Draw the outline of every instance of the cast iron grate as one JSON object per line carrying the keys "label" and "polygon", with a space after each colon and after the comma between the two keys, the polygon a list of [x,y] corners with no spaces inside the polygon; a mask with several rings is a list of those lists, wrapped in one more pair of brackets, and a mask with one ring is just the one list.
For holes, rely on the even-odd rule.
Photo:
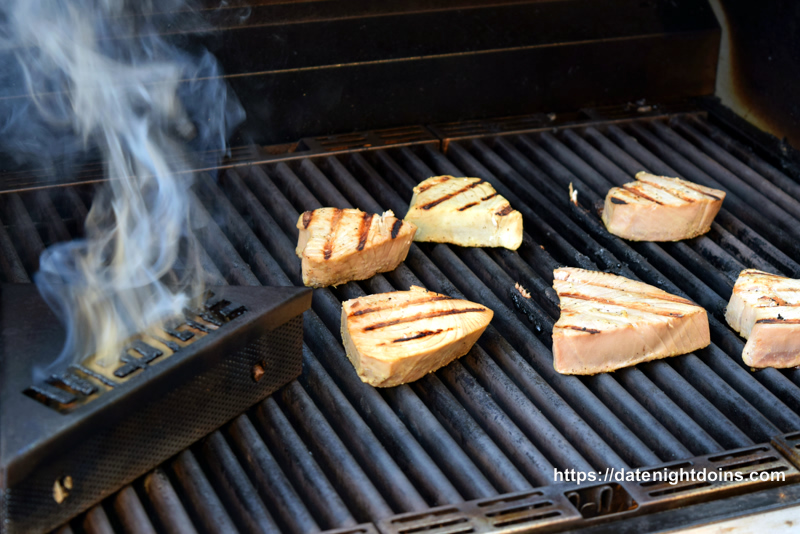
{"label": "cast iron grate", "polygon": [[[322,206],[357,207],[365,211],[405,213],[413,185],[434,174],[479,176],[491,182],[525,217],[526,237],[519,251],[467,249],[444,245],[414,245],[401,268],[366,281],[315,291],[313,310],[305,315],[304,375],[280,392],[71,523],[64,531],[305,532],[334,529],[344,532],[474,532],[536,528],[555,530],[756,490],[772,483],[715,484],[691,487],[640,486],[626,482],[575,486],[554,483],[554,468],[598,471],[683,465],[716,465],[714,458],[737,470],[776,469],[797,482],[797,468],[776,451],[795,450],[800,423],[800,370],[750,372],[741,362],[742,340],[726,326],[722,315],[738,270],[747,265],[800,278],[799,184],[742,147],[698,113],[662,117],[580,123],[565,127],[515,119],[507,129],[470,124],[461,139],[453,126],[442,127],[444,153],[413,127],[406,147],[360,149],[225,170],[217,183],[204,176],[195,189],[204,226],[200,233],[208,269],[219,281],[240,285],[301,285],[299,263],[294,253],[299,213]],[[713,344],[702,351],[594,377],[565,377],[553,372],[549,333],[559,311],[552,288],[552,269],[560,264],[600,269],[639,279],[695,300],[709,310]],[[338,333],[341,301],[367,293],[404,289],[413,284],[480,302],[495,310],[494,322],[467,357],[413,384],[381,391],[361,384],[344,356]],[[676,244],[628,243],[607,234],[592,208],[606,191],[644,169],[724,188],[730,194],[709,235]],[[0,276],[7,282],[28,282],[44,246],[77,235],[91,195],[85,186],[0,196]],[[579,207],[568,202],[568,184],[578,189]],[[531,300],[519,297],[516,282],[531,292]],[[333,140],[361,143],[369,137]],[[517,125],[534,128],[522,134]]]}

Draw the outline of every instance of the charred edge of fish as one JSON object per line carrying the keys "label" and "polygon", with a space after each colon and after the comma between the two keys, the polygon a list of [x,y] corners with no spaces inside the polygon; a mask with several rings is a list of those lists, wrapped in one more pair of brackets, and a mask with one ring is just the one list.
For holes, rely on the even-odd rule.
{"label": "charred edge of fish", "polygon": [[357,246],[357,250],[360,251],[364,249],[369,233],[373,216],[373,214],[369,213],[364,213],[359,227],[359,241]]}
{"label": "charred edge of fish", "polygon": [[[629,308],[632,310],[637,310],[642,311],[656,315],[661,315],[671,317],[683,317],[683,314],[671,311],[660,311],[652,307],[645,304],[622,303],[611,300],[598,297],[592,297],[588,295],[582,295],[579,293],[558,293],[559,298],[570,298],[580,300],[587,300],[593,302],[598,302],[601,304],[607,304],[610,306],[618,306],[621,308]],[[668,300],[656,297],[647,297],[656,300]],[[668,302],[676,302],[669,299]]]}
{"label": "charred edge of fish", "polygon": [[394,239],[398,236],[400,230],[403,224],[403,220],[397,219],[394,223],[392,227],[391,234],[391,238]]}
{"label": "charred edge of fish", "polygon": [[[671,189],[657,183],[643,180],[640,181],[658,189],[664,191],[673,196],[683,201],[691,203],[696,201],[697,199],[691,197],[687,197],[681,194],[681,192],[675,189]],[[702,192],[690,187],[688,188],[698,192],[703,193]]]}
{"label": "charred edge of fish", "polygon": [[421,206],[421,209],[428,210],[434,207],[447,200],[463,193],[484,183],[486,183],[482,180],[479,180],[460,189],[456,191],[443,196],[436,200],[427,203]]}
{"label": "charred edge of fish", "polygon": [[418,333],[413,336],[405,338],[400,338],[392,340],[392,343],[396,343],[408,341],[423,338],[428,336],[435,335],[441,333],[444,329],[438,329],[434,331],[428,330],[422,331]]}
{"label": "charred edge of fish", "polygon": [[313,211],[305,211],[302,216],[302,220],[303,226],[304,228],[308,228],[309,225],[312,220],[313,216]]}
{"label": "charred edge of fish", "polygon": [[412,322],[420,320],[445,316],[476,312],[485,312],[487,308],[462,308],[464,309],[441,310],[417,315],[410,317],[381,322],[364,328],[363,331],[370,331],[397,324]]}
{"label": "charred edge of fish", "polygon": [[503,207],[503,208],[496,212],[494,213],[498,216],[504,216],[508,215],[514,211],[510,204]]}
{"label": "charred edge of fish", "polygon": [[585,327],[569,325],[567,326],[562,326],[559,328],[564,328],[571,329],[583,332],[586,332],[590,334],[597,334],[601,333],[601,331],[596,329],[593,329]]}
{"label": "charred edge of fish", "polygon": [[800,319],[785,319],[780,317],[778,318],[770,318],[757,320],[755,324],[800,324]]}
{"label": "charred edge of fish", "polygon": [[464,211],[479,204],[479,202],[471,202],[473,203],[469,203],[459,208],[458,207],[458,211]]}
{"label": "charred edge of fish", "polygon": [[449,181],[450,177],[449,176],[445,176],[439,180],[432,183],[421,186],[418,187],[418,192],[420,193],[426,191],[431,188],[434,187],[439,184]]}
{"label": "charred edge of fish", "polygon": [[[393,309],[401,309],[413,305],[443,300],[452,300],[452,297],[441,295],[435,296],[417,300],[410,300],[400,305],[396,305],[376,307],[362,309],[349,314],[348,317],[359,316],[384,310],[392,308]],[[355,307],[356,303],[351,307]]]}
{"label": "charred edge of fish", "polygon": [[[653,198],[648,195],[637,190],[636,188],[625,185],[623,185],[622,188],[627,191],[634,195],[645,199],[655,203],[659,205],[663,205],[663,203]],[[645,183],[647,182],[642,182]]]}
{"label": "charred edge of fish", "polygon": [[627,202],[623,200],[616,197],[611,197],[610,200],[612,203],[617,204],[624,205],[628,204]]}
{"label": "charred edge of fish", "polygon": [[323,255],[325,260],[329,260],[332,255],[333,244],[335,237],[336,231],[340,223],[343,216],[343,209],[336,208],[331,220],[331,227],[329,236],[324,245],[323,250]]}

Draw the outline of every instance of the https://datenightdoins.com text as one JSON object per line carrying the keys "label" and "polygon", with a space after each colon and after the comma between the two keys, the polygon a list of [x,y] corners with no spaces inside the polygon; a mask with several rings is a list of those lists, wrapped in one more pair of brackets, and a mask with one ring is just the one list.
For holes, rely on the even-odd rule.
{"label": "https://datenightdoins.com text", "polygon": [[607,468],[603,471],[581,471],[573,469],[562,469],[554,468],[554,483],[569,482],[580,484],[599,482],[607,483],[614,482],[637,482],[666,483],[673,485],[685,482],[729,482],[758,481],[785,482],[785,473],[774,471],[749,472],[733,471],[724,471],[704,468],[652,469],[647,470],[618,468]]}

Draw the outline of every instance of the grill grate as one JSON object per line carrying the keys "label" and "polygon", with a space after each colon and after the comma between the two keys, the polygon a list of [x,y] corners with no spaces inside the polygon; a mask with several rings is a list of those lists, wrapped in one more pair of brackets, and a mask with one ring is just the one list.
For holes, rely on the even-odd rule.
{"label": "grill grate", "polygon": [[[582,504],[590,503],[607,518],[762,488],[764,483],[682,489],[606,485],[596,489],[555,484],[553,468],[592,471],[685,464],[710,465],[720,456],[736,469],[779,469],[797,481],[797,470],[775,450],[791,451],[795,462],[800,421],[800,371],[767,369],[752,374],[741,362],[742,340],[726,326],[723,315],[737,272],[746,265],[800,278],[800,185],[743,147],[699,113],[592,123],[556,129],[542,121],[513,121],[507,129],[471,124],[465,129],[442,127],[444,153],[428,140],[393,148],[361,150],[227,169],[217,183],[204,175],[196,188],[198,208],[205,224],[199,235],[209,272],[221,282],[242,285],[302,285],[295,249],[298,213],[323,206],[356,207],[366,211],[405,214],[413,185],[434,174],[481,176],[524,214],[526,234],[519,252],[425,244],[413,245],[405,263],[392,273],[314,293],[313,311],[305,314],[304,372],[297,381],[63,528],[61,532],[268,532],[272,531],[409,532],[475,532],[526,527],[573,528],[590,513]],[[563,376],[553,371],[549,334],[558,313],[558,299],[551,288],[553,268],[560,265],[608,270],[692,299],[708,309],[713,345],[695,353],[591,377]],[[468,356],[412,384],[379,391],[361,383],[346,358],[338,335],[341,301],[368,293],[405,289],[413,284],[482,303],[495,311],[493,322]],[[610,236],[592,210],[607,190],[644,169],[725,189],[729,195],[709,234],[679,244],[631,243]],[[77,235],[92,192],[87,186],[0,195],[0,280],[28,282],[44,246]],[[578,190],[580,207],[570,204],[567,191],[570,182]],[[753,465],[744,468],[731,453],[737,449]],[[533,298],[522,299],[514,287],[518,281]],[[541,125],[541,129],[520,133],[515,125]]]}

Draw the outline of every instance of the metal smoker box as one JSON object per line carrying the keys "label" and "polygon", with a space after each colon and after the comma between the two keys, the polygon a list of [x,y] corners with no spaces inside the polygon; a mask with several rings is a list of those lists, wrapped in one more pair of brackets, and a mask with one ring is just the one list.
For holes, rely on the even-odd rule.
{"label": "metal smoker box", "polygon": [[0,533],[44,531],[64,522],[225,423],[300,374],[302,347],[302,314],[311,304],[311,290],[291,287],[217,287],[207,292],[203,303],[157,333],[137,336],[124,347],[118,364],[102,368],[90,358],[35,383],[33,368],[50,363],[61,350],[66,332],[32,284],[0,284],[0,500]]}

